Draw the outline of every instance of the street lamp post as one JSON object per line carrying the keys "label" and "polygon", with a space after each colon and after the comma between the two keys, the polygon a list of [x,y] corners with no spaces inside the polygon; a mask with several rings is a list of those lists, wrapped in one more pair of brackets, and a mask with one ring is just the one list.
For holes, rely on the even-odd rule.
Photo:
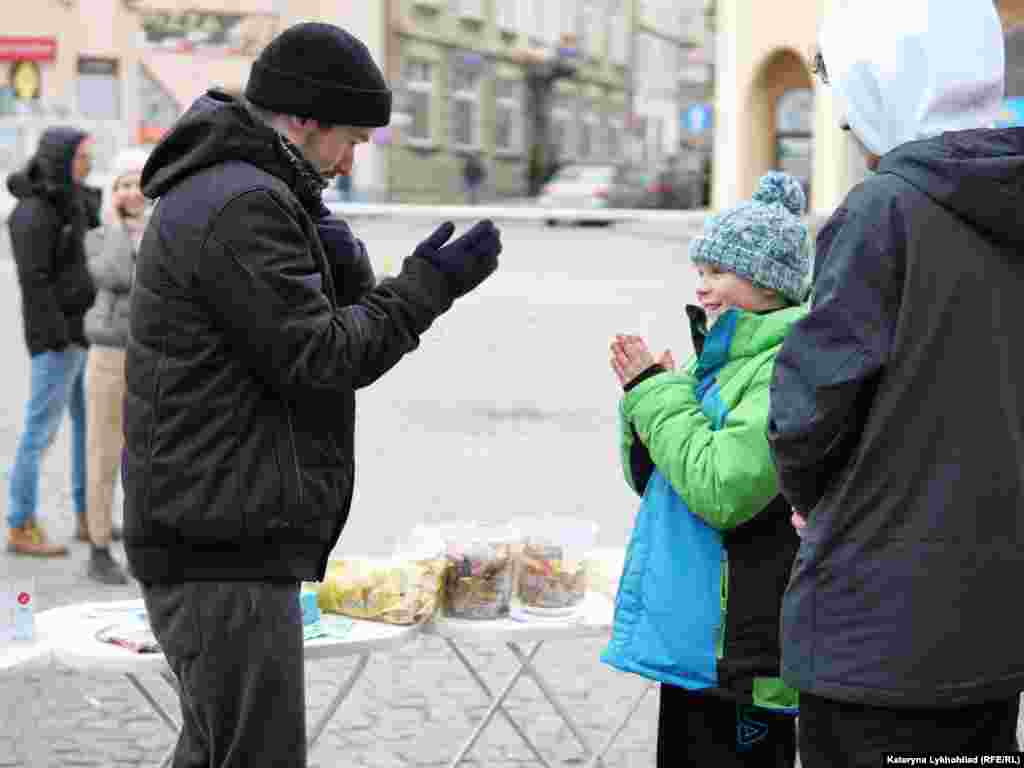
{"label": "street lamp post", "polygon": [[539,194],[550,159],[547,155],[550,150],[550,111],[554,83],[559,79],[573,77],[576,73],[576,66],[571,55],[563,55],[567,52],[560,49],[559,54],[551,59],[531,62],[526,67],[526,81],[530,104],[529,114],[532,118],[532,140],[529,160],[527,166],[528,193],[531,197]]}

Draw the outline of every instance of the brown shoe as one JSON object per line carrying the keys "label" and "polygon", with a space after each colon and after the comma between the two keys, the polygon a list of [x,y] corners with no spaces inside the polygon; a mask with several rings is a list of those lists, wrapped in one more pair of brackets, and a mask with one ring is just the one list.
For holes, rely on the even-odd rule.
{"label": "brown shoe", "polygon": [[66,546],[48,543],[44,532],[33,520],[18,528],[9,528],[8,533],[8,543],[7,548],[9,552],[16,554],[44,557],[54,557],[65,556],[69,553]]}

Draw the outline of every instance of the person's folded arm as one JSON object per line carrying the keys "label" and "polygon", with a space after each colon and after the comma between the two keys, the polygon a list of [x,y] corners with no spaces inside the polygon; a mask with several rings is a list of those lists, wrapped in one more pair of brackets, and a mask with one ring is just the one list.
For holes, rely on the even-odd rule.
{"label": "person's folded arm", "polygon": [[25,322],[29,334],[49,350],[61,350],[69,344],[69,331],[55,291],[56,278],[55,267],[57,261],[61,230],[61,222],[49,206],[37,199],[30,199],[12,215],[9,224],[12,251],[15,257],[18,277],[21,286]]}
{"label": "person's folded arm", "polygon": [[769,362],[752,379],[739,404],[725,415],[724,423],[716,430],[695,395],[697,380],[688,372],[657,374],[629,390],[623,402],[623,416],[632,424],[656,466],[664,475],[692,512],[717,529],[728,530],[748,521],[765,508],[778,491],[765,434],[768,406]]}
{"label": "person's folded arm", "polygon": [[220,212],[208,237],[198,266],[199,282],[210,308],[224,327],[231,343],[259,376],[283,392],[296,397],[311,391],[352,389],[361,381],[371,380],[418,346],[419,338],[435,318],[451,306],[452,298],[442,273],[424,258],[408,257],[400,274],[369,291],[358,304],[334,310],[322,288],[323,277],[303,230],[281,202],[265,191],[252,191],[234,200]]}
{"label": "person's folded arm", "polygon": [[792,506],[805,515],[813,509],[848,461],[859,440],[876,382],[888,360],[900,288],[898,265],[902,258],[898,215],[885,209],[856,214],[840,209],[818,238],[818,266],[810,312],[791,329],[777,358],[772,382],[768,437],[779,478],[780,490]]}

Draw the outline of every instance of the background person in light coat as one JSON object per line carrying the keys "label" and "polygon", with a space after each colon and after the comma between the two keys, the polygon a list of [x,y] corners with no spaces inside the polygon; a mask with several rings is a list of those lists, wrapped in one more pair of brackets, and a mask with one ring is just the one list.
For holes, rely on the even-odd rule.
{"label": "background person in light coat", "polygon": [[123,150],[114,160],[112,184],[108,194],[104,226],[90,232],[86,239],[88,266],[97,290],[95,303],[85,317],[85,332],[91,346],[86,371],[87,453],[87,528],[92,547],[87,573],[92,580],[107,584],[122,584],[128,582],[123,570],[110,553],[110,541],[121,538],[121,531],[112,525],[112,508],[124,444],[122,411],[125,389],[125,351],[129,328],[131,289],[137,251],[144,231],[147,203],[141,191],[141,173],[149,153],[139,147]]}
{"label": "background person in light coat", "polygon": [[1024,129],[988,130],[1003,100],[1004,37],[991,0],[904,0],[898,4],[857,0],[830,18],[822,36],[819,68],[828,76],[847,127],[876,173],[851,192],[818,236],[811,310],[788,335],[774,369],[768,432],[784,496],[807,523],[781,609],[782,676],[800,691],[799,750],[804,768],[882,766],[885,753],[977,754],[1014,751],[1024,667],[1019,637],[1010,627],[1017,607],[1012,597],[1024,578],[1024,300],[1024,229],[1017,218],[1024,199]]}

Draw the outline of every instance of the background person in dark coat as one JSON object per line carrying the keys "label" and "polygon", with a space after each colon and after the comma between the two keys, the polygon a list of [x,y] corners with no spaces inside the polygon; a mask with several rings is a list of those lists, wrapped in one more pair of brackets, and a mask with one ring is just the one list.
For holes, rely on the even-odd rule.
{"label": "background person in dark coat", "polygon": [[100,192],[82,186],[91,169],[91,139],[84,133],[68,126],[46,129],[27,168],[8,177],[8,189],[18,200],[8,222],[21,293],[25,341],[31,360],[31,381],[24,426],[10,473],[8,508],[8,550],[16,554],[43,556],[67,555],[67,547],[49,542],[37,518],[40,461],[56,436],[66,408],[71,416],[72,499],[80,530],[84,530],[86,510],[86,418],[84,382],[87,343],[83,330],[83,317],[94,301],[95,291],[86,264],[83,244],[85,233],[99,224]]}
{"label": "background person in dark coat", "polygon": [[303,767],[307,764],[300,582],[321,580],[347,517],[353,493],[355,390],[371,384],[414,348],[434,320],[496,270],[501,245],[498,230],[487,220],[449,243],[455,227],[444,223],[406,258],[400,274],[370,288],[363,251],[347,228],[331,224],[320,196],[330,177],[351,171],[354,146],[390,120],[391,92],[364,44],[337,26],[309,22],[287,29],[271,42],[254,63],[243,101],[213,90],[196,101],[152,153],[142,176],[145,195],[158,199],[139,252],[132,295],[125,407],[125,545],[132,572],[140,581],[151,624],[180,685],[183,719],[174,765]]}
{"label": "background person in dark coat", "polygon": [[991,0],[913,0],[896,6],[877,0],[858,0],[829,20],[821,42],[822,63],[850,130],[876,173],[852,191],[818,236],[812,308],[787,337],[775,365],[768,430],[783,493],[806,524],[782,608],[782,675],[800,691],[799,752],[804,768],[882,766],[884,753],[999,754],[1015,750],[1020,691],[1024,688],[1024,655],[1013,622],[1016,590],[1024,581],[1024,354],[1024,230],[1017,216],[1024,201],[1024,129],[986,130],[1002,105],[1005,38]]}
{"label": "background person in dark coat", "polygon": [[467,205],[478,205],[480,197],[480,190],[486,177],[486,171],[479,157],[474,153],[467,155],[463,169],[463,179],[465,188]]}

